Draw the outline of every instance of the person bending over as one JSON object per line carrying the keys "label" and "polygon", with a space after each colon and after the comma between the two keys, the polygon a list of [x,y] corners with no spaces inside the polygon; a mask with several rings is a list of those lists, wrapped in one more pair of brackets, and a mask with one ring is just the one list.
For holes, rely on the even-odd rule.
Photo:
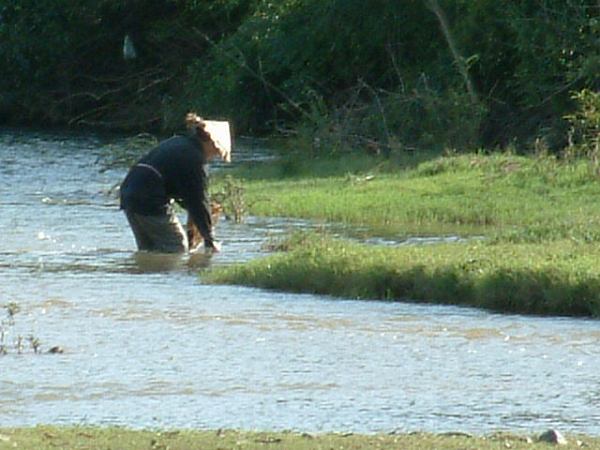
{"label": "person bending over", "polygon": [[[223,160],[230,162],[230,145],[229,126],[227,122],[219,122],[205,121],[192,112],[186,116],[187,136],[175,136],[164,141],[139,160],[129,171],[120,187],[120,204],[125,213],[135,238],[138,250],[172,253],[189,251],[188,235],[173,210],[173,203],[176,202],[188,211],[189,221],[194,223],[203,238],[205,247],[208,251],[219,252],[220,246],[213,234],[210,202],[208,192],[208,162],[216,156],[221,156]],[[214,124],[218,124],[215,132]]]}

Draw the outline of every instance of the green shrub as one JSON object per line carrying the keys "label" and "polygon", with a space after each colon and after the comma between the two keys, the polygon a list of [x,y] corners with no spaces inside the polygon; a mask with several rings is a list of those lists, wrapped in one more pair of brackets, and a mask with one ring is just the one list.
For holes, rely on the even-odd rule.
{"label": "green shrub", "polygon": [[600,168],[600,92],[594,92],[588,89],[573,93],[573,99],[577,102],[578,106],[577,110],[572,114],[565,116],[570,124],[569,145],[566,150],[568,157],[584,157],[590,161],[596,171]]}

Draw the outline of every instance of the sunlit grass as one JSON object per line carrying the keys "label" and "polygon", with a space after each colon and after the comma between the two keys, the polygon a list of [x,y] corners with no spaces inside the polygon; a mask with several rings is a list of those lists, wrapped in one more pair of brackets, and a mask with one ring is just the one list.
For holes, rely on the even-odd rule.
{"label": "sunlit grass", "polygon": [[550,157],[525,157],[508,154],[467,154],[432,158],[428,160],[359,158],[302,161],[293,166],[293,160],[241,169],[235,175],[243,179],[253,214],[307,218],[324,222],[360,226],[366,236],[390,237],[451,235],[478,238],[464,243],[387,247],[361,244],[314,235],[293,238],[284,245],[288,251],[243,265],[216,269],[204,275],[208,282],[244,284],[289,291],[309,292],[354,298],[441,302],[517,313],[600,316],[600,180],[594,166],[585,160],[565,161]]}
{"label": "sunlit grass", "polygon": [[370,158],[303,161],[292,171],[292,162],[257,164],[238,170],[236,176],[244,180],[250,212],[256,215],[299,217],[368,227],[374,235],[401,237],[411,235],[482,235],[503,240],[537,242],[550,239],[600,240],[600,180],[585,161],[565,163],[549,157],[535,158],[501,154],[489,155],[472,154],[434,158],[426,162],[404,159],[400,161]]}
{"label": "sunlit grass", "polygon": [[444,303],[484,308],[498,311],[519,313],[586,316],[600,317],[600,244],[579,244],[572,241],[554,241],[545,245],[526,243],[489,243],[482,241],[463,243],[410,246],[376,246],[335,239],[312,233],[294,236],[285,245],[285,251],[244,264],[217,268],[203,275],[204,282],[242,284],[271,289],[322,294],[359,299],[403,300],[408,301]]}

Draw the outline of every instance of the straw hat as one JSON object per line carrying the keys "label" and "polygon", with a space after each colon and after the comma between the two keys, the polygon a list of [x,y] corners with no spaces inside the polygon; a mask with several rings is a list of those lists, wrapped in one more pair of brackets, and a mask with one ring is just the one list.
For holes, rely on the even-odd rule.
{"label": "straw hat", "polygon": [[208,133],[222,160],[227,162],[231,162],[231,139],[230,126],[228,121],[220,121],[204,120],[204,130]]}
{"label": "straw hat", "polygon": [[205,120],[194,113],[188,113],[186,116],[186,124],[189,131],[196,135],[200,135],[207,134],[209,138],[213,148],[209,150],[209,156],[220,156],[223,161],[231,162],[231,135],[229,121],[223,121]]}

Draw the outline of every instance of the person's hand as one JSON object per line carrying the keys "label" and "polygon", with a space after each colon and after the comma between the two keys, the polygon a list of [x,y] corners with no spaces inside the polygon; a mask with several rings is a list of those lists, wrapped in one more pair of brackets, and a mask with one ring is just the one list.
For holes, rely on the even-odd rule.
{"label": "person's hand", "polygon": [[212,246],[208,246],[206,247],[206,251],[212,253],[217,253],[221,251],[221,245],[219,242],[215,241],[213,241],[212,244]]}

